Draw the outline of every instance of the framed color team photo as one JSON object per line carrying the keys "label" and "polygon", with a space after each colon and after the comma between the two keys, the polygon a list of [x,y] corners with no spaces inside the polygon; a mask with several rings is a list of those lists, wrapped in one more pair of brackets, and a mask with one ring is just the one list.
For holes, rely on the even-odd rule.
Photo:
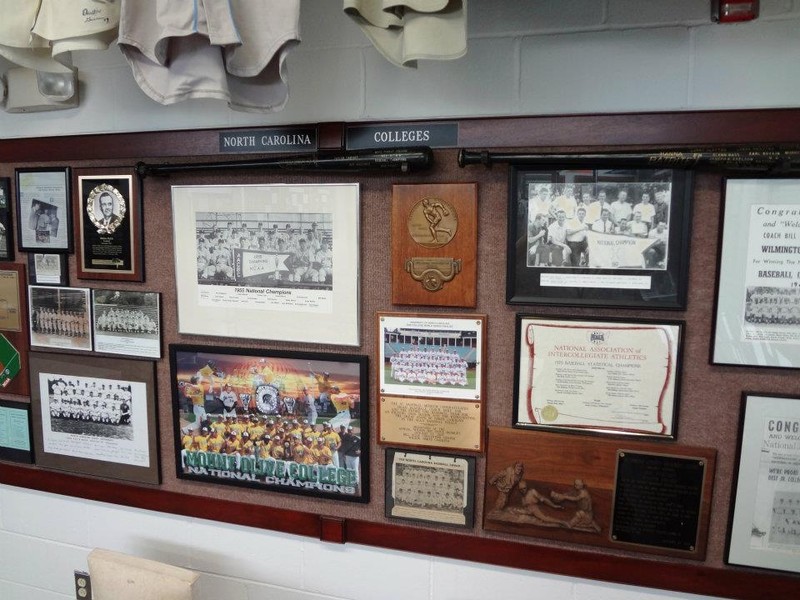
{"label": "framed color team photo", "polygon": [[172,186],[172,194],[179,332],[192,334],[344,345],[359,345],[359,184],[186,186]]}
{"label": "framed color team photo", "polygon": [[132,168],[92,169],[74,169],[73,176],[78,198],[74,208],[78,234],[77,255],[77,275],[79,279],[91,279],[137,281],[144,281],[142,234],[142,217],[137,178]]}
{"label": "framed color team photo", "polygon": [[170,356],[177,477],[186,479],[355,502],[367,502],[369,498],[369,431],[367,361],[366,356],[180,345],[170,345]]}
{"label": "framed color team photo", "polygon": [[597,169],[588,164],[586,169],[535,169],[511,166],[507,259],[507,302],[513,304],[544,304],[682,309],[686,303],[692,188],[692,172],[669,169]]}
{"label": "framed color team photo", "polygon": [[73,243],[69,168],[28,168],[16,170],[16,196],[18,243],[20,251],[31,252],[71,252]]}
{"label": "framed color team photo", "polygon": [[155,363],[103,357],[93,357],[33,352],[30,356],[31,400],[36,465],[48,468],[133,482],[156,484],[160,482],[155,395]]}

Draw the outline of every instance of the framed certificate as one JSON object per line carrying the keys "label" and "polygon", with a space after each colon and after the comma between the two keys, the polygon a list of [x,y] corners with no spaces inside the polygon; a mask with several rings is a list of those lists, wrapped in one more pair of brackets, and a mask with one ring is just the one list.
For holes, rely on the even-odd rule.
{"label": "framed certificate", "polygon": [[730,178],[725,180],[719,265],[711,362],[717,364],[764,367],[800,368],[800,240],[800,179],[746,179]]}
{"label": "framed certificate", "polygon": [[33,463],[33,452],[30,415],[31,408],[29,403],[8,402],[0,400],[0,459],[25,463]]}
{"label": "framed certificate", "polygon": [[78,231],[77,258],[77,276],[81,279],[144,281],[141,207],[137,180],[133,169],[127,168],[107,169],[76,169],[73,174],[78,200],[75,204],[75,219]]}
{"label": "framed certificate", "polygon": [[13,232],[11,226],[11,206],[10,183],[10,178],[0,177],[0,261],[10,261],[14,259],[14,253]]}
{"label": "framed certificate", "polygon": [[359,345],[359,184],[317,184],[312,185],[256,185],[172,186],[172,200],[179,329],[181,333],[327,344]]}
{"label": "framed certificate", "polygon": [[511,167],[507,257],[507,302],[513,304],[551,304],[585,306],[615,306],[678,309],[685,308],[687,288],[692,186],[691,172],[668,169],[597,169],[588,164],[586,169],[533,169],[516,166]]}
{"label": "framed certificate", "polygon": [[737,473],[734,479],[726,563],[800,573],[798,554],[800,547],[800,398],[765,393],[745,392],[742,396],[742,404]]}
{"label": "framed certificate", "polygon": [[70,253],[73,245],[69,169],[64,168],[29,168],[16,170],[16,198],[18,239],[19,249],[23,251],[63,252]]}
{"label": "framed certificate", "polygon": [[524,428],[622,434],[675,439],[684,323],[679,321],[655,321],[611,319],[587,320],[576,318],[551,318],[517,315],[516,340],[517,365],[515,383],[514,426]]}

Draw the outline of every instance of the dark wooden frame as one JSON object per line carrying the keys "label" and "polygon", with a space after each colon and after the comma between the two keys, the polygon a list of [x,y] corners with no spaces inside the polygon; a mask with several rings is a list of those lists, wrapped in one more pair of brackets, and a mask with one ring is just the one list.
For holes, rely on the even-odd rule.
{"label": "dark wooden frame", "polygon": [[[34,490],[167,513],[285,532],[337,543],[349,542],[382,548],[629,585],[732,598],[785,600],[797,593],[797,576],[744,568],[677,563],[565,547],[432,530],[320,514],[316,511],[289,510],[209,498],[198,504],[196,494],[145,488],[53,472],[44,477],[39,469],[6,464],[0,471],[0,483]],[[466,119],[459,121],[459,145],[494,148],[567,148],[576,152],[589,148],[599,151],[729,145],[734,144],[795,144],[800,133],[800,110],[794,109],[698,111]],[[86,135],[0,140],[0,163],[157,158],[217,155],[219,148],[219,130],[196,130]],[[318,124],[319,148],[342,149],[345,123]]]}
{"label": "dark wooden frame", "polygon": [[[176,475],[179,479],[198,481],[220,485],[229,485],[252,488],[260,490],[294,494],[322,499],[336,500],[361,503],[368,503],[370,494],[369,407],[368,360],[367,356],[336,354],[284,351],[175,344],[171,344],[169,348],[170,370],[170,384],[172,392],[172,407],[173,423],[172,434],[174,442]],[[359,410],[359,435],[362,441],[360,454],[358,492],[350,496],[336,491],[315,490],[311,485],[308,489],[275,483],[270,483],[253,480],[215,477],[210,474],[195,474],[184,471],[182,458],[180,408],[182,402],[188,402],[188,398],[181,399],[181,390],[183,382],[178,382],[178,354],[189,356],[193,354],[215,355],[220,361],[222,356],[245,359],[267,359],[272,358],[293,360],[304,363],[314,361],[318,363],[348,363],[358,368],[358,376],[360,397]]]}
{"label": "dark wooden frame", "polygon": [[[157,484],[161,483],[158,435],[158,422],[155,383],[155,365],[151,362],[62,354],[31,352],[30,358],[31,399],[34,447],[37,466],[74,473],[138,483]],[[147,466],[131,465],[49,452],[44,449],[42,422],[44,407],[40,392],[38,376],[44,369],[56,375],[113,379],[121,381],[142,383],[146,385],[147,419],[147,442],[149,458]]]}
{"label": "dark wooden frame", "polygon": [[12,228],[12,210],[11,187],[10,185],[11,179],[7,177],[0,177],[0,193],[2,193],[2,199],[5,204],[0,203],[0,223],[5,231],[5,241],[0,247],[0,260],[5,261],[13,261],[15,256],[14,232]]}
{"label": "dark wooden frame", "polygon": [[[529,166],[512,166],[509,172],[506,298],[509,304],[544,304],[551,305],[678,309],[685,308],[688,285],[688,265],[693,181],[692,172],[667,169],[613,169],[613,161],[607,165],[587,164],[585,168],[569,167],[533,168]],[[556,185],[565,183],[563,173],[585,176],[586,171],[592,171],[591,181],[585,183],[594,187],[621,184],[656,184],[670,181],[672,185],[670,202],[667,265],[665,269],[615,269],[580,267],[547,267],[527,266],[525,260],[527,252],[528,207],[524,184],[537,182]],[[543,274],[578,276],[586,275],[624,277],[647,276],[651,278],[649,289],[624,289],[610,285],[604,288],[541,285],[540,278]],[[620,178],[620,171],[634,178],[629,181],[612,181]],[[608,170],[607,179],[598,180],[599,173]],[[645,177],[644,173],[652,173],[651,178]],[[521,215],[520,208],[524,206],[525,211]]]}
{"label": "dark wooden frame", "polygon": [[[16,192],[15,197],[17,240],[19,250],[27,252],[45,251],[51,253],[72,253],[74,240],[73,235],[71,187],[70,167],[40,167],[38,168],[23,168],[15,170],[15,182]],[[20,175],[28,173],[63,173],[65,194],[65,208],[60,223],[60,228],[67,233],[67,243],[64,247],[54,248],[45,246],[25,245],[22,234],[22,223],[26,220],[20,217],[24,214],[21,205]]]}
{"label": "dark wooden frame", "polygon": [[[134,168],[127,167],[119,168],[85,168],[72,170],[72,186],[77,197],[73,203],[76,244],[76,270],[78,279],[144,282],[144,261],[143,224],[141,196],[138,177]],[[127,198],[124,197],[124,190],[119,191],[127,202],[126,213],[120,227],[110,234],[98,234],[87,215],[85,204],[94,187],[107,182],[112,184],[127,180]],[[96,237],[111,239],[124,247],[127,241],[130,261],[130,269],[118,271],[112,268],[99,268],[87,266],[88,255],[86,246],[90,246],[93,233]]]}

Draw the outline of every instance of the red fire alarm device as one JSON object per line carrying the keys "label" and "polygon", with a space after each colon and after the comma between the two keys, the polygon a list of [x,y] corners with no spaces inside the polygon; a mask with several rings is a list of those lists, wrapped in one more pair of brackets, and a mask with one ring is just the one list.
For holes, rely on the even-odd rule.
{"label": "red fire alarm device", "polygon": [[749,21],[753,20],[758,16],[759,10],[759,0],[712,0],[712,20],[721,23],[727,23]]}

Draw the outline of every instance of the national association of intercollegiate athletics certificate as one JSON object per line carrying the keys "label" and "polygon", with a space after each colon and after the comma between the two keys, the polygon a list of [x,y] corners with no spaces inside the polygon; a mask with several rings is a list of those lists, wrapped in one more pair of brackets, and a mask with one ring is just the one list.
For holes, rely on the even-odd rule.
{"label": "national association of intercollegiate athletics certificate", "polygon": [[600,321],[537,318],[520,315],[518,319],[517,339],[518,369],[516,388],[515,425],[525,427],[586,430],[674,438],[682,322]]}

